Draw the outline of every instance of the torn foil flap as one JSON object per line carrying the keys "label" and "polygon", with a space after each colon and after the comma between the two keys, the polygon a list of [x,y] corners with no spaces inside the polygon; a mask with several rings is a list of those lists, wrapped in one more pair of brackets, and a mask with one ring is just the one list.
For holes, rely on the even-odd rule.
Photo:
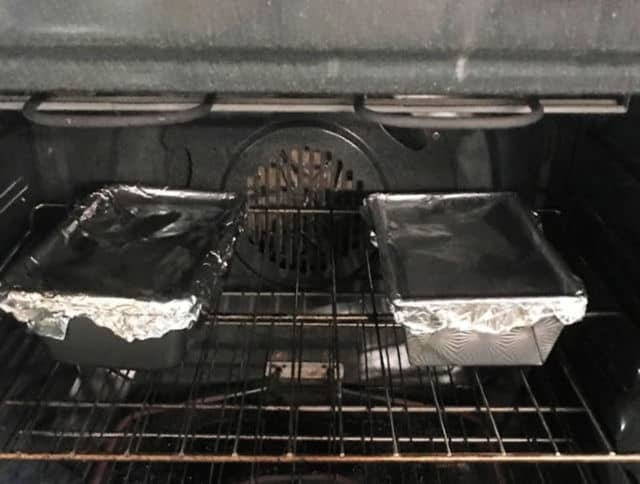
{"label": "torn foil flap", "polygon": [[246,213],[245,199],[234,194],[162,189],[120,185],[105,188],[92,194],[72,209],[70,215],[52,232],[25,245],[5,272],[0,293],[0,309],[23,321],[38,335],[64,340],[69,320],[82,316],[91,319],[95,324],[109,329],[128,342],[161,337],[169,331],[187,329],[197,319],[202,308],[214,305],[221,288],[221,281],[232,255],[236,238]]}
{"label": "torn foil flap", "polygon": [[504,334],[516,328],[530,327],[553,317],[566,326],[582,319],[586,311],[587,297],[581,280],[573,274],[544,238],[535,224],[532,216],[521,204],[517,196],[509,193],[460,193],[456,194],[372,194],[366,201],[374,226],[388,298],[395,319],[414,335],[430,334],[445,329],[479,333]]}

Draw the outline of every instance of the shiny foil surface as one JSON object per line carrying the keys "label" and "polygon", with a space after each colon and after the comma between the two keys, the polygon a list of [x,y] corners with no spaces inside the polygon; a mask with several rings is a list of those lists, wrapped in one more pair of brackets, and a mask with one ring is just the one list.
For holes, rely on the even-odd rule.
{"label": "shiny foil surface", "polygon": [[135,186],[117,185],[101,189],[74,206],[66,220],[45,237],[27,244],[18,254],[3,276],[0,292],[0,309],[23,321],[37,334],[57,339],[64,339],[70,319],[82,316],[91,319],[95,324],[109,329],[128,342],[160,337],[170,331],[186,329],[197,319],[202,308],[214,305],[221,288],[221,281],[231,258],[235,241],[246,213],[245,199],[234,194],[150,188]]}
{"label": "shiny foil surface", "polygon": [[516,195],[508,193],[460,193],[456,194],[374,194],[368,197],[366,204],[373,223],[388,298],[395,320],[404,326],[413,349],[412,360],[424,364],[540,364],[546,358],[559,334],[559,328],[583,319],[588,303],[584,285],[552,248],[534,222],[533,215],[522,206]]}

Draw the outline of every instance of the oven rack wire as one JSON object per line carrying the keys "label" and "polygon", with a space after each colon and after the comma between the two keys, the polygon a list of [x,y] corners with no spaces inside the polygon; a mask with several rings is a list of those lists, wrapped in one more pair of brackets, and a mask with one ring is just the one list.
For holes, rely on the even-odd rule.
{"label": "oven rack wire", "polygon": [[[302,253],[319,240],[307,238],[307,227],[322,225],[333,235],[359,224],[358,210],[251,209],[266,219],[287,215],[296,254],[296,280],[290,287],[275,288],[259,277],[252,288],[226,288],[217,311],[205,315],[198,324],[199,337],[180,367],[164,371],[135,371],[123,369],[76,368],[50,360],[36,336],[26,333],[21,325],[6,322],[0,330],[0,420],[9,423],[0,443],[0,460],[74,461],[87,463],[85,477],[96,483],[117,463],[246,464],[380,464],[384,463],[477,464],[572,464],[586,482],[584,464],[640,463],[640,453],[619,454],[598,421],[561,351],[555,351],[546,366],[535,368],[417,368],[408,366],[403,329],[393,321],[382,296],[375,251],[367,242],[359,245],[361,268],[347,281],[337,279],[337,249],[329,239],[327,286],[306,289],[301,278]],[[587,318],[624,317],[616,311],[589,311]]]}

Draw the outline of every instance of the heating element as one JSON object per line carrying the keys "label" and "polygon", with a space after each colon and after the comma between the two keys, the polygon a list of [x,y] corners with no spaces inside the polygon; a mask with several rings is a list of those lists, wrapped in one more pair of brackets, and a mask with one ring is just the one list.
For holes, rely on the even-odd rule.
{"label": "heating element", "polygon": [[[274,287],[257,276],[244,288],[230,282],[216,312],[204,316],[194,329],[188,358],[177,368],[164,371],[141,371],[74,368],[51,360],[35,335],[27,334],[21,325],[7,321],[1,326],[0,419],[8,430],[0,451],[0,460],[66,461],[81,468],[87,482],[134,482],[135,468],[150,474],[154,466],[170,466],[179,481],[197,468],[211,481],[218,479],[221,467],[239,463],[249,464],[251,479],[272,466],[321,464],[330,466],[411,463],[433,463],[438,468],[491,463],[491,473],[511,464],[531,464],[530,480],[547,483],[547,463],[556,463],[576,481],[590,482],[589,463],[640,463],[640,454],[618,454],[585,399],[559,347],[543,368],[416,368],[408,365],[403,328],[394,323],[383,299],[376,252],[368,241],[367,229],[362,226],[359,267],[349,280],[337,279],[341,234],[334,230],[336,245],[327,240],[327,280],[313,288],[305,287],[302,251],[308,245],[306,217],[329,228],[346,217],[360,218],[358,210],[303,209],[287,208],[252,209],[253,218],[287,216],[296,266],[296,279],[289,287]],[[617,312],[590,312],[588,318],[621,318]]]}

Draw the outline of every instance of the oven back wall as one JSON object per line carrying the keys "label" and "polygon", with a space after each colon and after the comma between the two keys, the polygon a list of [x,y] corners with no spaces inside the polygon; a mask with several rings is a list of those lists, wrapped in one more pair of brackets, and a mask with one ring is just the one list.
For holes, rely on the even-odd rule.
{"label": "oven back wall", "polygon": [[[501,132],[400,130],[355,122],[352,117],[282,116],[253,117],[238,115],[214,116],[205,123],[157,128],[109,129],[75,129],[35,127],[25,128],[0,140],[0,149],[3,155],[23,153],[30,163],[15,160],[16,170],[26,170],[32,163],[39,182],[38,201],[68,201],[98,186],[111,183],[127,183],[212,190],[242,190],[256,177],[259,169],[282,164],[284,159],[301,155],[333,163],[337,172],[353,180],[335,180],[333,189],[339,190],[349,186],[366,191],[385,190],[394,191],[511,190],[520,192],[527,201],[531,201],[544,173],[544,164],[549,163],[558,137],[558,125],[551,119],[530,128]],[[18,130],[19,114],[4,129]],[[3,174],[1,180],[12,177],[11,173]]]}

